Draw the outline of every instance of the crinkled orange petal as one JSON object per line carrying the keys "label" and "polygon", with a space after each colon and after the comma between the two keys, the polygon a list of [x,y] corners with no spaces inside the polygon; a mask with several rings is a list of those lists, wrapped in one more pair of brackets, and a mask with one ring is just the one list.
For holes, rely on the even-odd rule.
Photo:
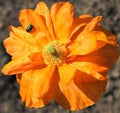
{"label": "crinkled orange petal", "polygon": [[57,79],[58,77],[57,70],[55,70],[55,66],[48,66],[40,70],[34,70],[28,71],[22,74],[20,82],[20,94],[22,98],[22,101],[26,102],[26,106],[29,107],[36,107],[34,108],[42,107],[49,103],[53,97],[53,96],[56,91],[55,92],[56,88],[58,79]]}
{"label": "crinkled orange petal", "polygon": [[77,17],[75,17],[74,21],[73,26],[77,26],[81,24],[86,23],[86,24],[90,22],[93,18],[91,15],[87,14],[82,14],[84,15],[81,15]]}
{"label": "crinkled orange petal", "polygon": [[91,15],[85,14],[84,15],[80,15],[79,17],[74,18],[74,19],[71,30],[71,35],[70,33],[69,39],[73,40],[72,41],[76,39],[78,35],[82,32],[84,28],[93,18]]}
{"label": "crinkled orange petal", "polygon": [[[114,64],[118,58],[119,54],[118,50],[118,46],[116,42],[116,38],[115,35],[114,35],[107,31],[101,28],[100,27],[101,31],[98,31],[98,28],[97,31],[93,31],[90,33],[94,34],[92,35],[96,37],[97,42],[96,49],[91,53],[88,55],[83,56],[82,59],[80,58],[81,60],[79,61],[82,61],[84,57],[84,61],[87,60],[91,59],[90,58],[90,57],[94,57],[93,58],[97,56],[101,57],[96,60],[92,60],[92,62],[98,63],[94,61],[99,61],[104,63],[101,65],[107,65],[109,68],[114,65]],[[114,51],[114,55],[112,52],[110,51]],[[105,59],[104,61],[101,59]],[[77,59],[76,60],[77,62]]]}
{"label": "crinkled orange petal", "polygon": [[59,84],[60,90],[59,88],[55,98],[56,101],[65,108],[68,109],[75,110],[84,109],[84,108],[94,104],[99,99],[101,95],[105,90],[106,88],[105,89],[106,84],[106,80],[104,81],[99,81],[88,84],[82,84],[79,82],[79,78],[78,77],[74,79],[74,83],[72,80],[65,88],[62,84]]}
{"label": "crinkled orange petal", "polygon": [[51,8],[51,15],[52,19],[55,32],[58,40],[59,40],[64,43],[68,42],[68,36],[70,35],[71,31],[71,27],[73,22],[74,10],[72,4],[71,4],[68,2],[58,2],[60,3],[55,3]]}
{"label": "crinkled orange petal", "polygon": [[[46,78],[46,79],[50,79],[50,80],[46,80],[46,82],[48,81],[48,87],[49,87],[49,91],[46,91],[46,93],[42,90],[38,88],[39,91],[37,91],[37,93],[39,93],[40,94],[38,98],[34,97],[35,96],[33,91],[33,95],[32,95],[33,97],[32,97],[32,103],[31,106],[28,107],[35,107],[35,108],[38,108],[42,106],[44,106],[47,104],[53,99],[54,95],[56,94],[56,90],[58,86],[58,81],[59,81],[59,75],[57,70],[57,68],[54,70],[52,78],[51,76]],[[49,72],[51,72],[51,68],[50,68],[49,72],[48,72],[49,74],[48,75],[51,75],[52,73],[49,73]],[[43,87],[45,87],[45,85],[44,82],[42,82],[43,83]],[[41,95],[43,91],[44,92],[43,94],[45,94],[43,96]],[[54,67],[52,66],[53,68],[52,68],[52,72]],[[41,98],[39,98],[40,96],[42,96]],[[42,91],[41,93],[40,90]],[[40,84],[39,82],[38,84]],[[40,100],[38,101],[38,99]],[[45,78],[45,77],[42,77]],[[36,95],[37,96],[37,94]],[[46,75],[47,76],[47,75]],[[36,78],[37,79],[37,78]],[[47,83],[46,83],[47,84]],[[36,84],[37,85],[37,84]],[[36,92],[36,91],[35,91]],[[34,95],[34,96],[33,95]]]}
{"label": "crinkled orange petal", "polygon": [[[25,102],[27,98],[28,90],[31,90],[29,89],[33,86],[31,85],[33,82],[33,77],[31,73],[31,71],[27,71],[27,72],[21,74],[17,74],[16,76],[17,78],[17,82],[20,83],[20,95],[22,95],[21,98],[23,102]],[[23,75],[24,75],[24,76],[23,77]],[[28,77],[28,75],[29,75],[29,76]]]}
{"label": "crinkled orange petal", "polygon": [[26,72],[21,75],[20,82],[20,95],[22,99],[23,102],[25,102],[25,105],[28,107],[38,107],[36,106],[42,107],[50,102],[51,100],[50,96],[45,97],[41,99],[39,99],[39,105],[37,102],[36,104],[32,102],[32,94],[33,90],[32,92],[33,87],[33,83],[34,79],[33,72],[32,71],[28,71]]}
{"label": "crinkled orange petal", "polygon": [[107,38],[107,43],[108,43],[117,47],[118,47],[118,44],[116,40],[116,38],[117,40],[116,35],[113,34],[108,31],[103,31],[106,32]]}
{"label": "crinkled orange petal", "polygon": [[35,10],[37,13],[45,18],[45,22],[48,30],[51,35],[52,39],[56,39],[56,37],[54,35],[53,25],[52,22],[50,12],[47,6],[44,2],[40,2],[37,4],[37,8],[36,6]]}
{"label": "crinkled orange petal", "polygon": [[[92,55],[96,55],[94,56],[98,55],[96,56],[102,56],[105,60],[106,58],[106,60],[108,63],[108,67],[110,68],[114,65],[117,60],[119,56],[119,53],[118,48],[119,47],[115,46],[109,44],[107,44],[100,49],[92,53]],[[112,51],[112,52],[111,53],[111,51]]]}
{"label": "crinkled orange petal", "polygon": [[[102,31],[92,31],[92,32],[88,33],[90,35],[89,37],[91,38],[93,36],[96,39],[96,47],[95,50],[99,49],[102,47],[107,43],[107,37],[106,34],[103,32]],[[70,45],[72,45],[72,43],[73,43],[74,46],[74,41],[76,41],[78,37],[79,38],[79,35],[81,35],[80,32],[78,32],[80,30],[76,31],[76,33],[74,33],[74,35],[71,38],[73,40],[73,42],[70,43]],[[74,37],[76,37],[74,38]],[[77,32],[78,32],[78,33]],[[87,35],[87,34],[86,35]],[[90,34],[91,34],[91,35]],[[90,36],[91,36],[91,37]],[[75,43],[76,43],[76,42]],[[89,42],[88,43],[89,43]],[[76,46],[77,46],[77,45]]]}
{"label": "crinkled orange petal", "polygon": [[[17,57],[21,56],[30,52],[33,52],[40,51],[41,48],[40,47],[42,46],[38,45],[37,44],[35,40],[34,40],[32,36],[27,34],[28,33],[23,33],[25,32],[16,28],[13,28],[13,32],[11,32],[10,37],[6,38],[4,41],[4,46],[6,47],[6,51],[13,57]],[[26,36],[24,39],[22,35]]]}
{"label": "crinkled orange petal", "polygon": [[74,43],[70,44],[69,48],[70,52],[69,56],[76,55],[84,55],[88,54],[94,50],[95,50],[95,49],[97,45],[96,39],[96,35],[95,35],[91,32],[86,32],[79,34],[79,35]]}
{"label": "crinkled orange petal", "polygon": [[[79,82],[82,84],[86,84],[90,83],[88,84],[95,82],[99,80],[100,81],[107,80],[106,74],[107,76],[107,71],[102,72],[98,73],[99,72],[94,71],[94,73],[87,73],[83,71],[77,71],[77,73],[74,78],[76,78],[76,81],[78,77],[79,78]],[[96,76],[97,75],[99,76]]]}
{"label": "crinkled orange petal", "polygon": [[46,38],[43,40],[47,40],[51,41],[52,39],[52,37],[50,35],[46,26],[44,18],[38,14],[38,13],[33,10],[29,9],[24,9],[26,10],[22,10],[20,13],[19,18],[20,22],[25,29],[30,25],[33,25],[34,28],[38,30],[39,33],[42,29],[42,33],[43,31],[45,33],[47,38]]}
{"label": "crinkled orange petal", "polygon": [[98,16],[94,18],[93,17],[92,21],[87,24],[84,30],[85,31],[89,32],[94,30],[95,29],[98,24],[99,26],[99,23],[102,18],[102,16]]}
{"label": "crinkled orange petal", "polygon": [[65,85],[67,85],[73,78],[76,73],[76,69],[68,64],[63,64],[59,66],[58,69],[59,74],[60,78],[60,82]]}
{"label": "crinkled orange petal", "polygon": [[42,54],[42,52],[36,52],[29,54],[29,57],[31,61],[33,61],[34,64],[44,64],[44,60]]}
{"label": "crinkled orange petal", "polygon": [[39,48],[41,51],[44,47],[45,46],[50,42],[47,38],[46,34],[43,32],[41,31],[37,33],[34,37],[38,46],[39,46]]}
{"label": "crinkled orange petal", "polygon": [[97,45],[96,50],[100,49],[101,47],[105,46],[105,45],[107,42],[107,36],[104,32],[98,31],[94,31],[92,32],[96,37],[97,41]]}
{"label": "crinkled orange petal", "polygon": [[[104,57],[100,55],[94,53],[97,53],[95,52],[92,53],[84,56],[78,56],[73,59],[72,59],[71,63],[78,62],[86,62],[94,64],[97,66],[97,65],[100,66],[108,68],[109,67],[109,63],[107,59]],[[101,70],[97,69],[98,73],[99,72],[103,71],[100,69]]]}
{"label": "crinkled orange petal", "polygon": [[22,29],[16,28],[12,26],[9,27],[11,31],[10,37],[18,40],[19,42],[19,40],[22,41],[22,42],[32,46],[37,46],[36,41],[32,35],[32,34],[26,32]]}
{"label": "crinkled orange petal", "polygon": [[[22,41],[9,37],[4,40],[4,45],[6,49],[7,53],[8,53],[12,56],[17,57],[22,55],[28,52],[29,48],[26,43],[23,43]],[[26,47],[27,45],[27,49]]]}
{"label": "crinkled orange petal", "polygon": [[38,32],[35,36],[31,34],[26,32],[22,29],[16,28],[12,26],[10,28],[11,32],[10,36],[12,39],[13,37],[15,42],[14,43],[16,42],[16,44],[20,42],[24,45],[25,45],[28,50],[32,51],[36,50],[34,51],[41,51],[45,45],[46,46],[49,42],[49,40],[47,38],[46,34],[42,32]]}
{"label": "crinkled orange petal", "polygon": [[32,75],[36,77],[34,77],[33,88],[33,92],[32,96],[34,96],[32,98],[34,99],[39,98],[37,99],[41,98],[49,91],[51,82],[52,82],[52,77],[54,77],[53,72],[54,74],[55,68],[55,66],[51,65],[53,66],[48,66],[44,68],[39,70],[36,70],[32,73],[35,75]]}
{"label": "crinkled orange petal", "polygon": [[117,47],[118,45],[116,39],[116,35],[111,33],[111,32],[105,29],[101,26],[97,26],[96,29],[98,31],[100,31],[104,33],[105,35],[106,33],[106,37],[107,43],[113,45]]}
{"label": "crinkled orange petal", "polygon": [[[93,63],[87,62],[72,62],[74,63],[70,64],[78,70],[82,72],[84,72],[90,75],[91,76],[92,76],[97,79],[100,80],[104,80],[107,78],[105,77],[99,73],[98,72],[106,71],[109,69],[107,67],[101,66]],[[82,76],[84,76],[83,74]]]}
{"label": "crinkled orange petal", "polygon": [[28,55],[23,55],[23,56],[16,58],[14,58],[7,64],[2,68],[2,72],[6,75],[11,75],[25,72],[26,71],[32,69],[36,69],[38,65],[40,69],[41,65],[43,68],[43,62],[39,62],[39,65],[38,63],[34,63],[33,61],[29,59]]}

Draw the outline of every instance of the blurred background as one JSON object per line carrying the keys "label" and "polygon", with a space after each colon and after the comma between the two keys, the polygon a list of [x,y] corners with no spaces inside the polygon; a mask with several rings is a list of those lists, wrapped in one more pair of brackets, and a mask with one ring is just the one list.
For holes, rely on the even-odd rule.
{"label": "blurred background", "polygon": [[[58,1],[68,1],[72,3],[74,5],[75,9],[75,15],[86,14],[90,14],[94,16],[101,15],[103,16],[102,24],[105,28],[109,30],[117,36],[117,40],[120,46],[120,0],[44,0],[47,4],[49,7],[54,3]],[[15,76],[4,76],[0,71],[0,113],[67,113],[67,111],[53,101],[50,104],[43,108],[39,109],[29,109],[24,106],[24,103],[22,103],[19,94],[19,85],[17,84]],[[5,52],[5,48],[3,46],[3,40],[7,37],[9,36],[9,32],[8,27],[9,25],[18,26],[20,25],[18,18],[19,12],[21,9],[30,8],[34,9],[37,3],[41,1],[42,0],[0,0],[0,68],[10,60],[10,56]],[[119,59],[115,66],[108,72],[109,79],[107,87],[107,91],[100,99],[96,104],[87,108],[73,113],[120,113],[120,56]]]}

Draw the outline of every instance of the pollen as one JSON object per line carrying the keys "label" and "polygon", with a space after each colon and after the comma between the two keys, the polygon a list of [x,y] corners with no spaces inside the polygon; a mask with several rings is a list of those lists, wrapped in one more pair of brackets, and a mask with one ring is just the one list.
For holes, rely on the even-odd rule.
{"label": "pollen", "polygon": [[43,55],[44,60],[45,64],[50,65],[57,65],[57,66],[61,64],[63,62],[65,62],[67,53],[68,53],[68,49],[66,48],[64,44],[63,44],[59,41],[54,41],[50,42],[47,46],[44,47],[42,55]]}

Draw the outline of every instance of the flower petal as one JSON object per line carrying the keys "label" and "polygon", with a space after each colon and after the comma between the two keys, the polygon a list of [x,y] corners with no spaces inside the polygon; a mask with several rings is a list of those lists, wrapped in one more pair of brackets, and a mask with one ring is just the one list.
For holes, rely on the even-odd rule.
{"label": "flower petal", "polygon": [[[100,80],[104,80],[107,78],[102,75],[97,72],[101,72],[106,71],[109,69],[107,67],[101,66],[98,65],[93,63],[87,62],[72,62],[74,63],[70,64],[78,70],[82,72],[84,72],[90,76],[92,76],[96,79]],[[84,75],[83,74],[83,76],[84,76]]]}
{"label": "flower petal", "polygon": [[93,18],[91,15],[87,14],[82,14],[84,15],[81,15],[75,18],[74,21],[74,26],[76,26],[80,25],[84,23],[88,24]]}
{"label": "flower petal", "polygon": [[45,22],[48,30],[51,35],[52,39],[53,39],[57,38],[54,36],[53,24],[52,23],[51,16],[49,10],[47,6],[44,2],[40,2],[37,4],[37,8],[36,6],[35,10],[37,13],[45,18]]}
{"label": "flower petal", "polygon": [[89,32],[94,30],[96,26],[97,27],[98,26],[100,21],[102,18],[102,16],[98,16],[93,19],[92,20],[92,21],[88,23],[84,30],[85,31]]}
{"label": "flower petal", "polygon": [[16,39],[18,42],[18,40],[23,41],[21,42],[28,44],[26,45],[36,46],[36,42],[32,35],[33,34],[30,34],[26,32],[22,29],[16,28],[12,26],[9,27],[11,32],[10,35],[10,37]]}
{"label": "flower petal", "polygon": [[[107,72],[99,73],[98,73],[94,71],[94,73],[87,73],[83,71],[78,71],[74,78],[75,79],[77,80],[78,77],[80,79],[78,79],[81,84],[86,84],[90,83],[88,84],[95,82],[99,80],[100,81],[106,80],[107,79],[106,74],[107,76]],[[103,74],[103,75],[102,76],[102,74]],[[96,75],[97,75],[97,76],[96,77]]]}
{"label": "flower petal", "polygon": [[63,42],[64,43],[68,42],[68,36],[69,36],[71,32],[71,28],[73,21],[74,10],[72,4],[71,4],[68,2],[58,2],[60,3],[56,3],[52,6],[51,11],[51,15],[52,19],[55,32],[58,39],[59,40]]}
{"label": "flower petal", "polygon": [[60,78],[60,82],[65,85],[67,85],[73,78],[76,73],[76,69],[68,64],[63,64],[59,66],[58,69],[59,74]]}
{"label": "flower petal", "polygon": [[47,93],[48,92],[50,88],[50,83],[53,81],[51,81],[53,77],[54,69],[55,71],[55,66],[46,66],[48,67],[38,70],[34,71],[34,77],[35,75],[33,86],[34,87],[33,90],[34,94],[33,92],[33,98],[40,98],[46,94],[44,93]]}
{"label": "flower petal", "polygon": [[[116,46],[114,46],[110,44],[107,44],[98,50],[92,53],[92,55],[96,55],[94,56],[98,55],[96,56],[102,56],[105,60],[106,58],[106,60],[108,63],[108,67],[110,68],[114,65],[117,60],[119,56],[119,54],[118,47]],[[114,51],[114,55],[113,53]],[[112,51],[112,52],[111,53],[111,51]]]}
{"label": "flower petal", "polygon": [[31,61],[33,61],[34,64],[44,64],[44,60],[42,56],[42,52],[36,52],[29,54],[29,57]]}
{"label": "flower petal", "polygon": [[[102,33],[106,34],[106,39],[107,43],[117,47],[118,45],[116,39],[116,35],[111,33],[111,32],[105,29],[101,26],[97,26],[96,30],[99,31],[104,32]],[[102,39],[102,38],[101,37],[101,39]]]}
{"label": "flower petal", "polygon": [[33,10],[29,9],[24,9],[26,10],[23,10],[20,12],[19,19],[23,27],[26,29],[30,24],[33,25],[34,28],[40,32],[40,31],[45,33],[47,37],[47,41],[48,39],[49,41],[53,39],[52,38],[49,33],[45,23],[45,21],[43,17],[37,14],[38,13]]}
{"label": "flower petal", "polygon": [[97,46],[95,51],[103,47],[103,45],[104,47],[107,42],[107,36],[104,32],[100,31],[93,31],[94,35],[96,36],[97,42]]}
{"label": "flower petal", "polygon": [[76,110],[82,109],[89,106],[94,104],[100,97],[103,92],[104,92],[106,88],[105,89],[106,84],[106,80],[104,81],[99,81],[88,84],[81,84],[79,81],[79,78],[75,78],[78,79],[78,80],[73,82],[72,80],[66,87],[62,86],[62,84],[59,84],[60,90],[59,88],[55,98],[56,101],[65,108],[67,109]]}
{"label": "flower petal", "polygon": [[41,107],[49,103],[53,97],[56,87],[56,82],[59,80],[57,80],[55,75],[54,77],[52,76],[56,73],[57,74],[55,70],[55,66],[48,66],[44,68],[39,70],[34,70],[28,71],[22,74],[20,85],[20,94],[22,98],[22,101],[26,102],[26,106],[29,107],[34,107],[36,108]]}
{"label": "flower petal", "polygon": [[[29,49],[28,45],[19,40],[9,37],[4,40],[4,45],[6,49],[7,53],[8,53],[12,56],[17,57],[22,55],[28,52],[28,47]],[[27,49],[26,47],[27,45]]]}
{"label": "flower petal", "polygon": [[95,50],[95,49],[97,45],[96,39],[96,35],[95,35],[91,32],[84,32],[80,34],[77,38],[75,42],[69,45],[69,48],[71,52],[69,55],[69,56],[76,55],[84,55],[88,54],[94,50]]}
{"label": "flower petal", "polygon": [[31,69],[35,69],[39,67],[39,68],[43,67],[43,63],[42,65],[40,61],[39,64],[37,63],[32,62],[29,58],[28,55],[23,55],[23,56],[16,58],[12,59],[12,61],[11,61],[2,68],[2,72],[6,75],[11,75],[25,72],[26,71]]}
{"label": "flower petal", "polygon": [[46,34],[43,32],[41,31],[37,33],[34,37],[38,46],[39,46],[40,51],[41,50],[50,42],[47,38]]}
{"label": "flower petal", "polygon": [[[28,71],[26,72],[25,73],[16,75],[17,79],[20,84],[20,95],[23,102],[25,102],[26,101],[28,97],[27,98],[28,92],[29,91],[32,89],[33,77],[31,73],[33,71]],[[23,77],[23,75],[24,75],[24,76]],[[29,76],[28,77],[28,75],[29,75]],[[27,83],[27,84],[26,85],[26,83]],[[29,95],[30,95],[30,94],[29,93]]]}
{"label": "flower petal", "polygon": [[[17,50],[21,50],[21,54],[27,53],[27,52],[32,51],[30,52],[37,51],[41,51],[45,45],[46,46],[49,42],[49,40],[47,38],[45,33],[40,32],[35,35],[35,36],[31,34],[26,32],[22,29],[13,27],[12,25],[11,27],[9,27],[11,31],[10,34],[10,38],[12,39],[5,40],[4,45],[5,43],[5,47],[9,50],[15,50],[10,52],[12,52],[12,54],[16,54],[20,56],[18,52],[20,52]],[[23,50],[23,53],[22,52]]]}
{"label": "flower petal", "polygon": [[69,39],[73,41],[74,40],[76,39],[78,35],[82,32],[84,28],[93,18],[91,15],[83,14],[85,15],[81,15],[78,17],[74,18],[73,24],[71,30],[72,28],[71,33],[69,37]]}

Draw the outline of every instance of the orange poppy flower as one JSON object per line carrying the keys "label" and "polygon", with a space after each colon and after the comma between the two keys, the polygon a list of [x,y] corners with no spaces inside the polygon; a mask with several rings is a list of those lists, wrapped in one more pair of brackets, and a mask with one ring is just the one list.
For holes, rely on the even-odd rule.
{"label": "orange poppy flower", "polygon": [[20,85],[20,94],[23,102],[25,102],[27,107],[34,107],[36,108],[44,106],[50,102],[53,99],[65,108],[73,110],[78,110],[94,104],[100,98],[101,94],[105,92],[107,80],[107,71],[113,66],[116,61],[118,57],[118,49],[116,41],[116,37],[111,33],[103,28],[100,23],[102,16],[98,16],[94,18],[90,15],[81,15],[77,17],[74,17],[74,9],[72,5],[68,2],[60,2],[56,3],[52,6],[50,11],[44,2],[39,2],[35,10],[27,9],[21,11],[19,17],[20,22],[22,26],[15,28],[17,27],[10,26],[10,35],[4,42],[5,47],[7,52],[12,56],[12,60],[7,64],[3,67],[2,72],[7,75],[11,75],[16,74],[17,80]]}

